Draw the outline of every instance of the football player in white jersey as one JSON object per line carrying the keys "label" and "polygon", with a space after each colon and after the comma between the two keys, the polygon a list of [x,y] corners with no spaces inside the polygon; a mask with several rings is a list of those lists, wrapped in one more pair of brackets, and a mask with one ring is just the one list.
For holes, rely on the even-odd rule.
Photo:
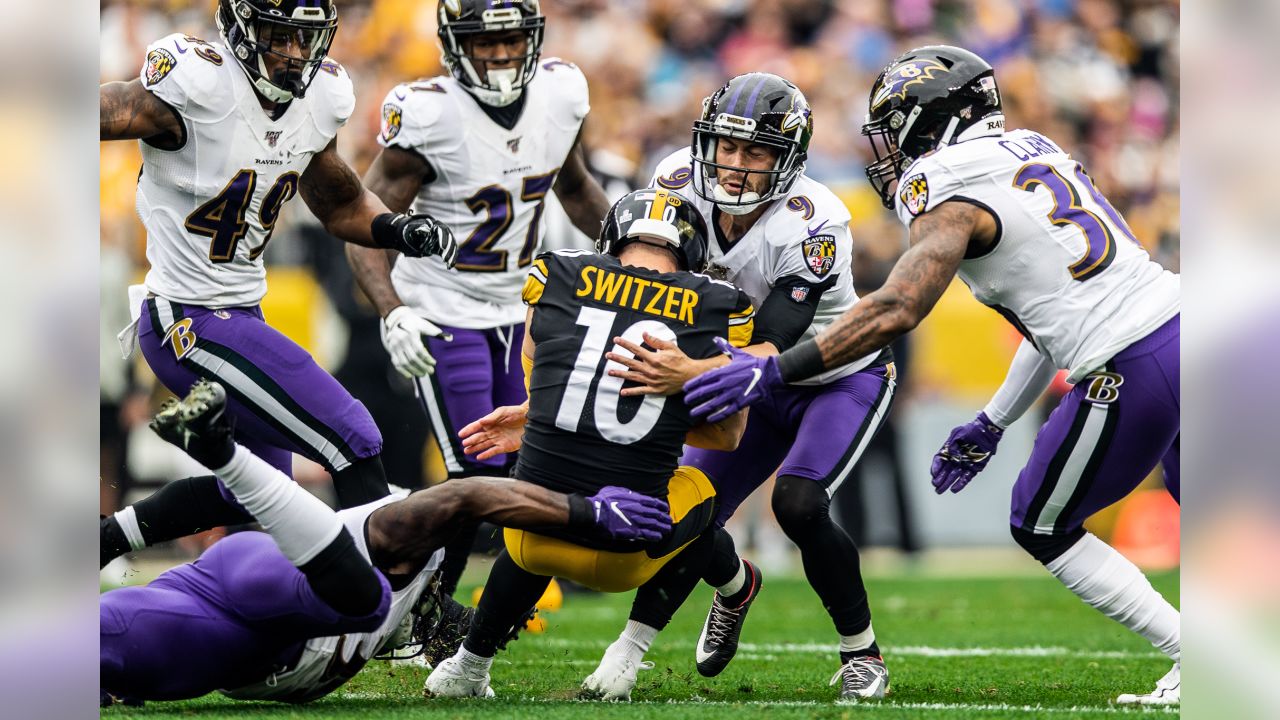
{"label": "football player in white jersey", "polygon": [[[683,191],[691,185],[695,203],[713,234],[710,272],[742,288],[758,308],[750,354],[771,357],[818,333],[858,301],[851,279],[852,242],[847,208],[828,188],[804,175],[804,163],[813,128],[810,108],[802,92],[786,79],[765,72],[737,76],[705,100],[701,118],[694,123],[692,147],[679,150],[659,163],[652,182],[659,187]],[[888,688],[888,674],[875,638],[856,545],[829,515],[830,500],[884,421],[895,391],[895,372],[888,350],[868,349],[752,411],[740,447],[731,452],[687,448],[681,462],[698,468],[717,481],[718,523],[722,527],[745,498],[777,471],[772,507],[779,524],[801,551],[806,575],[831,616],[840,638],[840,672],[858,682],[846,682],[841,691],[848,697],[880,697]],[[737,556],[728,533],[709,534],[704,554],[688,553],[638,591],[627,626],[583,685],[589,694],[608,699],[627,698],[636,681],[636,670],[650,644],[702,578],[717,589],[696,650],[697,670],[707,677],[718,675],[733,657],[748,607],[760,590],[760,570]],[[647,348],[618,339],[636,358],[608,355],[628,369],[613,373],[638,384],[622,394],[678,393],[686,380],[729,360],[724,356],[694,361],[668,342],[646,337]]]}
{"label": "football player in white jersey", "polygon": [[495,478],[469,478],[405,496],[403,492],[336,513],[276,469],[233,441],[223,387],[201,380],[182,401],[171,400],[151,424],[158,434],[216,472],[266,532],[240,532],[217,542],[197,560],[165,572],[149,584],[106,592],[100,599],[100,667],[102,702],[185,699],[219,690],[232,698],[299,703],[324,696],[354,676],[371,657],[408,641],[425,644],[444,643],[443,654],[453,653],[466,631],[467,614],[430,584],[443,556],[442,545],[464,522],[486,520],[517,528],[567,527],[602,540],[656,540],[672,530],[666,501],[610,486],[590,497],[562,494],[528,483]]}
{"label": "football player in white jersey", "polygon": [[1032,454],[1013,488],[1011,528],[1014,539],[1081,599],[1144,638],[1175,662],[1151,693],[1120,695],[1120,703],[1173,704],[1180,700],[1180,616],[1129,560],[1082,528],[1085,519],[1129,494],[1160,463],[1175,500],[1179,495],[1179,276],[1155,264],[1079,162],[1043,135],[1027,130],[1006,130],[994,71],[983,59],[961,48],[929,45],[894,59],[872,86],[868,121],[863,128],[879,158],[866,172],[879,195],[909,229],[910,246],[882,288],[866,296],[815,339],[765,361],[735,352],[734,361],[689,383],[690,399],[712,418],[773,397],[787,386],[862,356],[917,326],[956,275],[966,283],[977,299],[1003,314],[1025,337],[1003,385],[977,419],[954,430],[934,460],[932,472],[937,492],[958,492],[986,465],[1002,434],[1041,395],[1058,369],[1066,369],[1074,385],[1040,430]]}
{"label": "football player in white jersey", "polygon": [[[516,457],[503,454],[481,460],[463,451],[457,432],[498,407],[521,404],[525,397],[520,352],[525,328],[521,289],[545,231],[541,218],[547,193],[554,191],[575,226],[594,238],[610,205],[601,187],[588,172],[578,139],[589,108],[587,81],[577,66],[557,58],[541,58],[544,19],[537,0],[441,0],[438,5],[439,39],[450,75],[397,85],[387,95],[382,107],[381,150],[366,174],[365,182],[392,210],[426,213],[451,229],[460,240],[459,258],[454,268],[431,258],[396,257],[396,253],[353,247],[347,249],[355,277],[383,318],[382,339],[396,369],[413,381],[443,455],[449,478],[477,474],[507,474]],[[464,531],[450,547],[444,573],[447,592],[453,590],[475,535]]]}
{"label": "football player in white jersey", "polygon": [[[390,213],[338,155],[335,136],[354,108],[352,84],[344,69],[326,55],[338,23],[333,0],[221,0],[215,15],[222,42],[214,43],[174,34],[150,44],[139,78],[100,87],[102,140],[139,139],[143,159],[136,204],[147,233],[148,272],[142,292],[131,293],[135,323],[120,336],[127,347],[139,343],[150,367],[169,390],[181,395],[199,378],[215,379],[228,388],[241,439],[280,470],[290,475],[292,452],[302,454],[324,466],[333,476],[340,506],[363,505],[389,492],[380,461],[381,437],[368,411],[297,345],[265,323],[259,304],[267,289],[262,257],[284,203],[298,193],[329,231],[348,242],[395,250],[415,256],[438,255],[450,264],[458,251],[449,230],[428,217]],[[213,527],[244,522],[247,516],[211,475],[177,481],[138,504],[101,521],[102,563],[127,551]]]}

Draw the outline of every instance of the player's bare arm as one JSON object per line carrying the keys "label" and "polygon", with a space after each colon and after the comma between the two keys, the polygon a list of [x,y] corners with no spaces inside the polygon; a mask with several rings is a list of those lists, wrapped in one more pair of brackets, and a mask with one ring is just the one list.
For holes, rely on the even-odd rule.
{"label": "player's bare arm", "polygon": [[[407,212],[430,173],[430,167],[424,158],[412,151],[394,147],[385,148],[376,156],[364,178],[364,186],[394,212]],[[390,275],[397,251],[347,244],[346,253],[357,283],[382,317],[404,303],[394,289]]]}
{"label": "player's bare arm", "polygon": [[467,478],[451,481],[410,495],[403,501],[392,503],[374,512],[368,522],[369,545],[376,564],[384,568],[403,563],[403,570],[411,572],[451,538],[463,523],[475,520],[489,521],[502,526],[525,529],[568,525],[570,520],[569,496],[525,482],[494,478]]}
{"label": "player's bare arm", "polygon": [[[625,370],[614,369],[609,371],[610,375],[621,378],[637,384],[622,389],[621,396],[650,395],[671,395],[682,391],[685,382],[705,372],[728,364],[729,358],[723,354],[704,359],[694,359],[689,357],[673,343],[645,334],[645,345],[638,345],[620,337],[614,338],[614,342],[632,353],[631,357],[610,352],[606,358],[623,366]],[[742,348],[746,352],[761,358],[779,354],[778,348],[772,342],[763,342]]]}
{"label": "player's bare arm", "polygon": [[971,242],[994,238],[994,221],[986,211],[967,203],[951,200],[914,219],[910,229],[910,249],[899,259],[885,283],[880,289],[864,297],[815,339],[824,369],[838,367],[884,346],[916,327],[931,310],[951,282]]}
{"label": "player's bare arm", "polygon": [[695,427],[687,433],[685,441],[687,445],[703,449],[730,452],[736,450],[746,429],[749,408],[745,408],[725,419],[717,422],[705,422]]}
{"label": "player's bare arm", "polygon": [[[464,452],[475,456],[482,461],[498,455],[517,452],[521,447],[529,409],[529,401],[527,397],[521,405],[497,407],[487,415],[463,427],[459,432]],[[525,332],[522,344],[522,361],[527,372],[532,367],[536,346],[531,333]],[[531,328],[535,309],[531,305],[526,312],[525,328]]]}
{"label": "player's bare arm", "polygon": [[569,153],[556,179],[553,189],[574,226],[589,237],[594,238],[599,234],[601,223],[611,207],[604,190],[588,170],[580,135]]}
{"label": "player's bare arm", "polygon": [[145,88],[137,78],[127,82],[111,82],[100,85],[100,140],[118,140],[143,139],[160,148],[170,148],[181,146],[185,139],[185,127],[173,108]]}

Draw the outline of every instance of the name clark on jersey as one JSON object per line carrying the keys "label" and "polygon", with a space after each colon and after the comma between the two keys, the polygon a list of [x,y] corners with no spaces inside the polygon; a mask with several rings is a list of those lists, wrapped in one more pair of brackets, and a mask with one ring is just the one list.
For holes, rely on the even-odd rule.
{"label": "name clark on jersey", "polygon": [[593,300],[677,321],[690,326],[695,326],[694,308],[699,304],[699,294],[694,290],[667,285],[663,283],[613,272],[594,266],[585,266],[580,272],[579,283],[576,287],[576,296],[581,297],[591,296]]}

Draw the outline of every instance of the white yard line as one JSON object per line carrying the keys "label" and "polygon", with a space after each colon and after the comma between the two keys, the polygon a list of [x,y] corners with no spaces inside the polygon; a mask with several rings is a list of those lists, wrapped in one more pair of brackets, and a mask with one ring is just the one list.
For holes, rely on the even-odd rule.
{"label": "white yard line", "polygon": [[[887,646],[883,650],[886,656],[946,657],[1066,657],[1088,659],[1154,659],[1164,657],[1161,653],[1154,651],[1129,651],[1079,650],[1055,646],[1001,647],[975,647]],[[745,659],[770,659],[770,656],[782,654],[831,654],[837,652],[837,645],[820,643],[741,643],[738,648],[743,654],[737,657]],[[555,647],[574,648],[598,648],[601,652],[608,644],[604,642],[545,637],[536,639],[538,643]],[[663,649],[692,649],[694,644],[686,641],[661,642]]]}

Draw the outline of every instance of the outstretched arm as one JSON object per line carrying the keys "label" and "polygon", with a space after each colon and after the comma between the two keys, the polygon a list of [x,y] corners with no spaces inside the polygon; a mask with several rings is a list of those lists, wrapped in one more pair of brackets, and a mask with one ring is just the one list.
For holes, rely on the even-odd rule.
{"label": "outstretched arm", "polygon": [[395,573],[408,571],[424,562],[465,524],[477,521],[487,521],[505,527],[520,529],[568,527],[622,539],[657,539],[670,530],[671,522],[667,502],[617,488],[603,488],[596,496],[566,495],[524,481],[494,478],[461,478],[414,493],[404,500],[386,505],[372,513],[367,525],[371,554],[374,564]]}
{"label": "outstretched arm", "polygon": [[602,221],[611,207],[604,190],[588,170],[580,133],[555,181],[554,188],[556,195],[575,227],[594,240],[600,233]]}
{"label": "outstretched arm", "polygon": [[364,187],[356,174],[337,152],[335,138],[324,149],[313,156],[301,179],[300,193],[308,207],[330,233],[347,242],[371,248],[393,249],[413,256],[440,255],[450,267],[458,251],[449,230],[426,216],[411,218],[393,213],[371,192]]}
{"label": "outstretched arm", "polygon": [[126,82],[111,82],[100,85],[100,140],[143,139],[160,147],[181,146],[185,139],[185,129],[182,121],[174,109],[143,86],[139,78]]}
{"label": "outstretched arm", "polygon": [[972,238],[984,231],[985,224],[993,224],[990,214],[966,202],[945,202],[914,220],[910,229],[910,249],[898,260],[885,284],[878,290],[864,297],[813,340],[798,345],[779,356],[779,369],[784,382],[794,382],[818,375],[828,369],[838,367],[883,347],[916,327],[931,310],[953,279]]}

